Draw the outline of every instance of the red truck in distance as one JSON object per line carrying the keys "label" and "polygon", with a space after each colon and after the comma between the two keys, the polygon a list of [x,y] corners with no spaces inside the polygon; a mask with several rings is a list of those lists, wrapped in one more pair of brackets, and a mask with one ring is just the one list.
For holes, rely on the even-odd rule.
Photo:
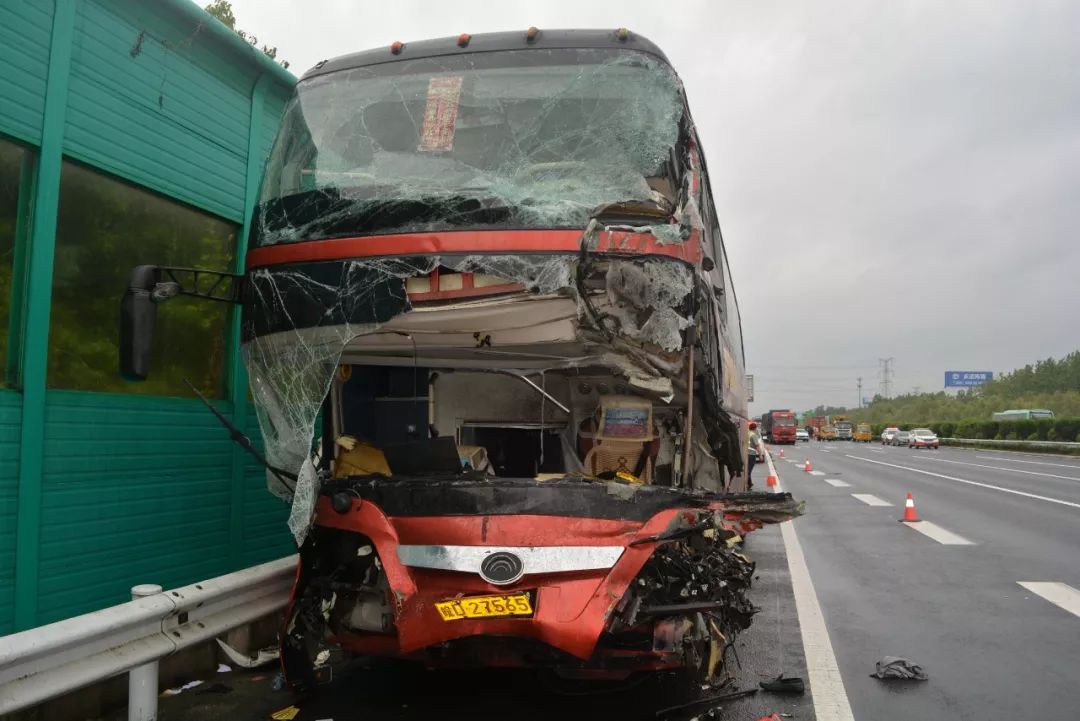
{"label": "red truck in distance", "polygon": [[796,444],[796,430],[797,422],[794,413],[789,410],[771,410],[762,417],[762,432],[766,442],[777,444]]}

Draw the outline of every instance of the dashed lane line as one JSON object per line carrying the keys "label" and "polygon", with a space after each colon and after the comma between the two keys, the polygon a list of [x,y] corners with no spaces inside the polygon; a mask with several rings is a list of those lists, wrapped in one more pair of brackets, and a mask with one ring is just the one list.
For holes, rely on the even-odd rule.
{"label": "dashed lane line", "polygon": [[834,487],[840,488],[844,488],[851,487],[851,484],[839,479],[825,479],[825,482],[829,484]]}
{"label": "dashed lane line", "polygon": [[879,461],[852,455],[847,455],[846,457],[856,460],[905,470],[920,474],[966,484],[1052,503],[1080,509],[1080,504],[1060,499],[1040,495],[1003,487],[937,473],[931,471]]}
{"label": "dashed lane line", "polygon": [[852,493],[851,495],[858,500],[870,506],[881,507],[892,506],[893,504],[872,494]]}
{"label": "dashed lane line", "polygon": [[808,473],[813,476],[822,476],[826,475],[825,472],[821,471],[815,471],[813,470]]}
{"label": "dashed lane line", "polygon": [[913,529],[944,545],[974,545],[972,541],[949,531],[929,521],[917,521],[903,524]]}
{"label": "dashed lane line", "polygon": [[1080,481],[1080,477],[1076,476],[1067,476],[1035,471],[1031,471],[1014,468],[994,466],[937,458],[926,457],[927,460],[938,462],[969,466],[988,469],[999,470],[1015,473],[1068,480]]}
{"label": "dashed lane line", "polygon": [[1064,583],[1058,582],[1045,582],[1019,581],[1019,585],[1080,618],[1080,591]]}

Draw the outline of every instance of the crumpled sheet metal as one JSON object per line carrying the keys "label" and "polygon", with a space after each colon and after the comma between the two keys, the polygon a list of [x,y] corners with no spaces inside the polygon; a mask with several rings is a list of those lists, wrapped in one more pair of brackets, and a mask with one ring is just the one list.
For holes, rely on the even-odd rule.
{"label": "crumpled sheet metal", "polygon": [[[386,322],[412,309],[405,287],[406,279],[429,274],[440,266],[456,271],[482,273],[501,277],[542,295],[568,295],[578,299],[580,324],[590,325],[575,281],[579,260],[577,255],[537,256],[489,256],[475,255],[379,259],[321,265],[310,273],[293,268],[256,270],[252,275],[250,303],[255,303],[243,350],[268,461],[276,467],[301,474],[295,489],[289,489],[273,474],[267,475],[270,492],[294,504],[289,526],[299,542],[308,528],[318,494],[318,474],[308,461],[315,436],[315,423],[345,348],[357,336],[379,332]],[[678,261],[609,259],[606,272],[607,290],[597,296],[608,334],[615,339],[598,358],[628,378],[630,385],[664,400],[674,396],[671,377],[682,372],[682,332],[692,321],[678,312],[693,287],[692,269]],[[593,341],[605,342],[603,333],[593,333]],[[553,360],[553,367],[573,365],[573,360],[560,364]]]}

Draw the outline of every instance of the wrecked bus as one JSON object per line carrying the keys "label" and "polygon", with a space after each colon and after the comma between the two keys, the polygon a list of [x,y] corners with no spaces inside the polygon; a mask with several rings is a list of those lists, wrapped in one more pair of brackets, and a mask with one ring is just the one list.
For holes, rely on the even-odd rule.
{"label": "wrecked bus", "polygon": [[527,666],[592,677],[669,668],[688,669],[704,682],[722,676],[728,645],[754,614],[746,595],[754,565],[736,550],[740,534],[799,513],[789,495],[744,493],[746,403],[739,312],[700,145],[681,83],[661,50],[640,35],[620,31],[529,31],[405,43],[321,62],[299,80],[266,165],[243,275],[147,265],[136,268],[122,304],[121,371],[145,379],[156,305],[180,293],[240,304],[242,348],[266,456],[268,489],[291,504],[290,524],[301,562],[281,638],[283,669],[294,688],[310,688],[333,663],[351,655],[414,659],[435,665]]}

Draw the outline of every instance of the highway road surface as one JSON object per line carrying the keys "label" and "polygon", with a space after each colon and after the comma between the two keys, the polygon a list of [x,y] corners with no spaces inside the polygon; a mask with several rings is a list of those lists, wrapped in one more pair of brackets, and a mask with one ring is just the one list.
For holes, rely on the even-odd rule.
{"label": "highway road surface", "polygon": [[[785,448],[785,459],[775,459],[783,488],[806,501],[806,515],[794,523],[824,616],[855,719],[947,719],[1014,720],[1080,716],[1080,459],[978,450],[920,450],[848,442],[814,443]],[[930,680],[889,684],[868,677],[878,656],[904,656],[924,666]],[[900,524],[907,492],[912,492],[921,524]],[[805,460],[810,460],[812,473],[804,471]]]}
{"label": "highway road surface", "polygon": [[[978,450],[918,450],[846,442],[814,443],[772,448],[780,488],[806,501],[806,516],[750,535],[746,549],[758,562],[754,600],[761,610],[752,629],[740,638],[736,688],[748,688],[781,672],[809,679],[810,693],[796,698],[760,693],[753,699],[725,705],[709,718],[753,721],[775,710],[795,719],[830,721],[1020,720],[1080,717],[1080,459]],[[354,673],[336,680],[299,706],[296,721],[423,719],[654,719],[656,711],[683,698],[668,679],[606,693],[552,687],[538,674],[472,671],[438,673],[395,667]],[[179,696],[162,699],[160,718],[215,721],[264,718],[293,702],[289,691],[272,691],[273,667],[269,671],[221,673]],[[925,668],[928,681],[882,681],[869,676],[882,656],[903,656]],[[908,492],[913,494],[920,524],[899,523]],[[755,469],[755,488],[766,491],[767,465]],[[673,721],[695,718],[699,710],[667,716]]]}

